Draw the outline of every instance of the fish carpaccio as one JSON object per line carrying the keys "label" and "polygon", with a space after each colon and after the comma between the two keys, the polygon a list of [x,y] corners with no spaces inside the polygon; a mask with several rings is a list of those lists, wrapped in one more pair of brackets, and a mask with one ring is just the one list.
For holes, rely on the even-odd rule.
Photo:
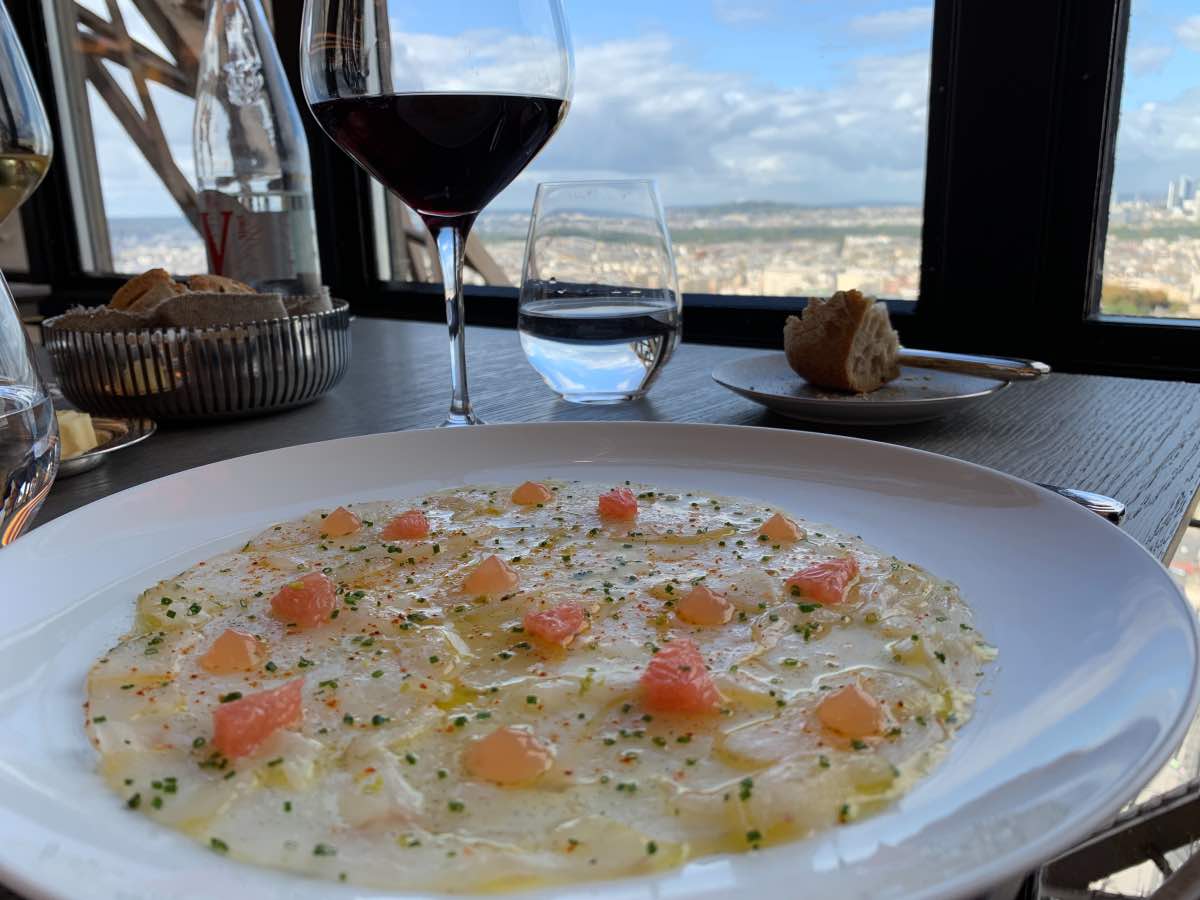
{"label": "fish carpaccio", "polygon": [[656,871],[712,853],[749,851],[855,821],[887,805],[927,771],[970,711],[978,680],[993,655],[954,586],[851,537],[760,502],[638,485],[544,481],[515,486],[470,486],[416,498],[347,504],[270,527],[238,549],[206,561],[140,595],[133,630],[95,664],[89,676],[86,727],[118,801],[232,858],[372,887],[461,891],[513,889]]}

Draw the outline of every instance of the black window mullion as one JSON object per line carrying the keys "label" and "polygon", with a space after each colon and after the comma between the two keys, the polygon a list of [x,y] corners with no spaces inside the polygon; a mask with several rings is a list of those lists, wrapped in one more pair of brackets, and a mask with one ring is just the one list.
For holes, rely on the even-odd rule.
{"label": "black window mullion", "polygon": [[1124,51],[1129,19],[1129,0],[1073,0],[1067,7],[1059,49],[1060,60],[1055,91],[1056,107],[1051,138],[1050,177],[1043,236],[1042,271],[1038,286],[1037,306],[1045,311],[1051,341],[1062,335],[1079,347],[1087,338],[1085,321],[1098,310],[1115,156],[1115,142],[1124,72]]}
{"label": "black window mullion", "polygon": [[976,0],[939,0],[935,7],[921,292],[914,333],[929,348],[1045,356],[1045,348],[1031,333],[1029,317],[1038,309],[1038,284],[1043,275],[1043,229],[1050,193],[1050,161],[1055,112],[1054,92],[1064,3],[1041,0],[1018,0],[1008,3],[981,3]]}

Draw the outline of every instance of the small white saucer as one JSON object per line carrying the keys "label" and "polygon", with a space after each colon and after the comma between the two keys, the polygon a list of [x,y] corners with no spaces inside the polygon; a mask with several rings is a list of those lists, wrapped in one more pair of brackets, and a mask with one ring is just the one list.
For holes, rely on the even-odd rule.
{"label": "small white saucer", "polygon": [[826,390],[812,386],[792,370],[781,351],[732,360],[715,368],[711,375],[717,383],[783,416],[804,421],[848,425],[891,425],[915,423],[943,417],[988,398],[1008,386],[1006,381],[929,369],[902,367],[900,377],[869,394],[852,394]]}

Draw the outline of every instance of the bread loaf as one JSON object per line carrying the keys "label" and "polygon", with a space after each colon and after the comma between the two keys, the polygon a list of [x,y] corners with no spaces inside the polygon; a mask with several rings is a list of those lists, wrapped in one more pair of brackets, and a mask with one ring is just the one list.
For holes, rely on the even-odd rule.
{"label": "bread loaf", "polygon": [[191,292],[187,294],[163,300],[152,313],[152,324],[167,327],[202,327],[243,324],[285,317],[287,313],[281,296],[277,294],[240,294]]}

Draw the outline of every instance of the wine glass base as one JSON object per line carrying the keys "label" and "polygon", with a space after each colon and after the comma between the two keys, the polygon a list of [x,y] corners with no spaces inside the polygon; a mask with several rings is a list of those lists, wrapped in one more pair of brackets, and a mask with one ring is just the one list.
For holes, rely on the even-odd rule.
{"label": "wine glass base", "polygon": [[466,415],[452,413],[438,426],[444,428],[461,427],[487,424],[470,410]]}
{"label": "wine glass base", "polygon": [[564,394],[559,394],[560,398],[569,403],[577,405],[595,406],[614,405],[642,399],[645,395],[645,391],[618,393],[574,394],[570,395]]}

